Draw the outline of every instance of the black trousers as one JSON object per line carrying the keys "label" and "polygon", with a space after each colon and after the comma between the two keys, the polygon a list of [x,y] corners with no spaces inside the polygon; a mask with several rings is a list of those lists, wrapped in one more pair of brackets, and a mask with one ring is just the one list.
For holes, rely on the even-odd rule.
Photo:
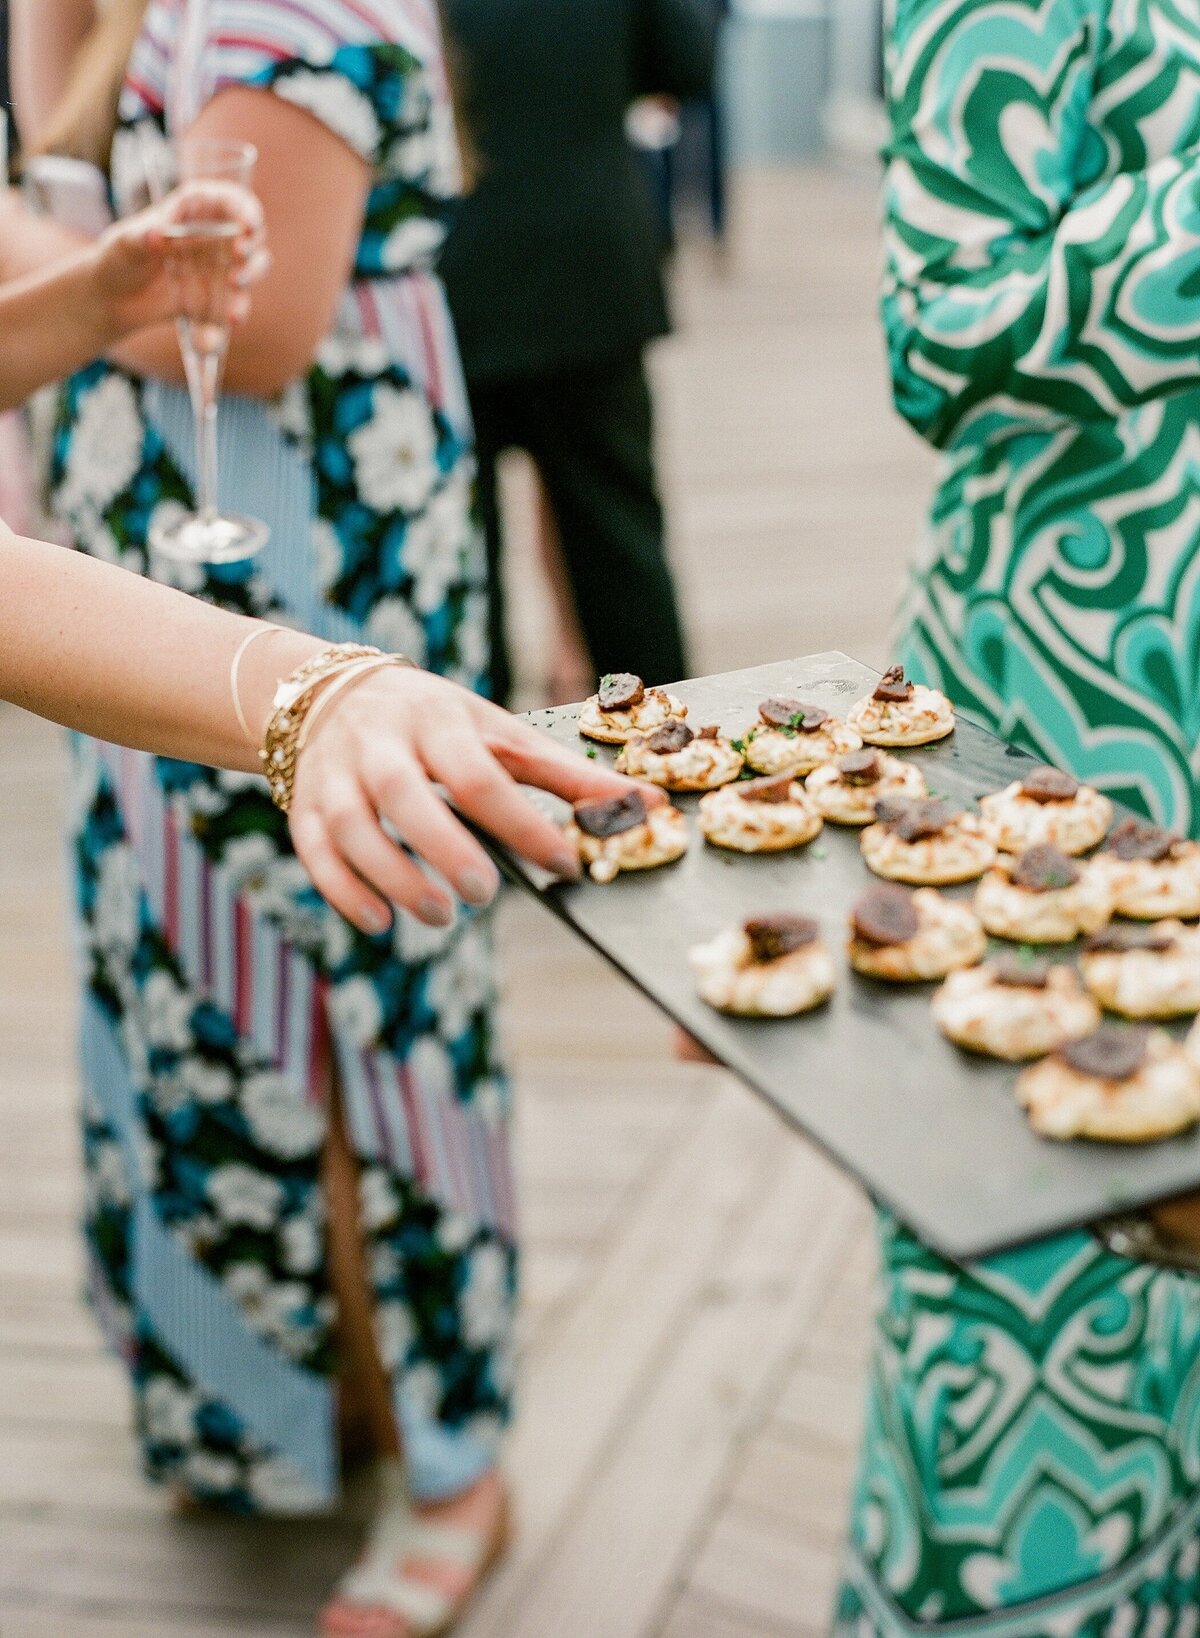
{"label": "black trousers", "polygon": [[492,596],[493,697],[502,702],[508,698],[512,679],[501,578],[502,528],[497,496],[496,461],[509,447],[526,451],[538,468],[556,524],[583,634],[598,674],[627,669],[654,685],[687,676],[685,649],[674,585],[665,553],[663,513],[654,473],[652,402],[641,351],[604,364],[549,375],[471,384],[480,471],[479,497],[487,536]]}

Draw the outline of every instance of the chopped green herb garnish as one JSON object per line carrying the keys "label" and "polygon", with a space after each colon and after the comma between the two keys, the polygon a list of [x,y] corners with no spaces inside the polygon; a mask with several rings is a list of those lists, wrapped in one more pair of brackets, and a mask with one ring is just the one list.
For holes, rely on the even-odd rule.
{"label": "chopped green herb garnish", "polygon": [[1021,944],[1018,949],[1018,959],[1024,965],[1030,965],[1038,960],[1038,952],[1036,948],[1029,944]]}
{"label": "chopped green herb garnish", "polygon": [[746,737],[734,738],[729,741],[733,749],[740,754],[745,755]]}
{"label": "chopped green herb garnish", "polygon": [[595,746],[588,746],[585,753],[588,758],[594,760],[597,756],[597,752]]}
{"label": "chopped green herb garnish", "polygon": [[814,858],[821,859],[827,857],[828,849],[822,845],[815,845],[810,850],[811,854]]}

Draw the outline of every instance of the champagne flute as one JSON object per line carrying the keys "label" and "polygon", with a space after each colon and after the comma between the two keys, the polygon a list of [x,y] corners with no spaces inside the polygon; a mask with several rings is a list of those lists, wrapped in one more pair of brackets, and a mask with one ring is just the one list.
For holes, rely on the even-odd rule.
{"label": "champagne flute", "polygon": [[[177,328],[195,427],[196,453],[196,511],[150,529],[150,548],[173,560],[201,564],[233,564],[254,557],[268,541],[269,527],[258,518],[222,514],[218,505],[218,403],[229,341],[229,276],[235,242],[242,230],[236,222],[197,214],[169,224],[165,230],[166,243],[186,247],[186,254],[168,255],[167,266],[177,309]],[[250,143],[186,136],[172,144],[172,182],[217,181],[249,187],[257,154]],[[167,190],[161,154],[142,151],[152,197],[161,201]]]}

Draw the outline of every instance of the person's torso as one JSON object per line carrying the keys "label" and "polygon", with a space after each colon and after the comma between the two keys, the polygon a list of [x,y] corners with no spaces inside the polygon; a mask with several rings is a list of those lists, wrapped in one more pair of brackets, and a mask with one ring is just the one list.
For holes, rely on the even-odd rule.
{"label": "person's torso", "polygon": [[635,0],[448,0],[447,23],[477,163],[476,186],[456,210],[442,263],[469,376],[476,379],[580,362],[644,342],[667,327],[660,266],[662,246],[644,177],[626,140],[624,123],[629,104],[639,92]]}
{"label": "person's torso", "polygon": [[[1078,77],[1077,116],[1065,133],[1069,140],[1046,148],[1037,158],[1037,180],[1044,197],[1057,198],[1061,216],[1098,190],[1200,148],[1200,7],[1189,0],[1061,0],[1045,10],[1038,63],[1021,59],[1014,67],[1015,76],[1059,74],[1083,19],[1088,31],[1090,62]],[[980,425],[979,434],[945,456],[935,519],[982,503],[981,484],[993,495],[1007,467],[1010,506],[1045,507],[1058,489],[1074,510],[1124,489],[1130,493],[1161,480],[1172,466],[1185,490],[1195,484],[1192,446],[1200,432],[1200,389],[1184,389],[1107,419],[1066,424],[1027,422],[1016,409],[1007,423],[1003,405]],[[1120,349],[1122,290],[1103,268],[1106,255],[1115,263],[1128,249],[1123,239],[1088,245],[1097,338],[1094,368],[1103,372],[1105,352],[1117,348],[1118,362],[1133,381],[1137,374],[1136,348]],[[1161,264],[1153,294],[1156,305],[1200,302],[1200,239],[1193,257],[1182,256],[1169,237],[1200,232],[1200,211],[1194,223],[1162,224],[1158,252]],[[1017,91],[1002,118],[1021,118],[1021,102]],[[1001,143],[994,144],[995,164],[1012,163]],[[1143,298],[1148,289],[1143,268],[1138,279]],[[986,146],[976,133],[977,154]]]}

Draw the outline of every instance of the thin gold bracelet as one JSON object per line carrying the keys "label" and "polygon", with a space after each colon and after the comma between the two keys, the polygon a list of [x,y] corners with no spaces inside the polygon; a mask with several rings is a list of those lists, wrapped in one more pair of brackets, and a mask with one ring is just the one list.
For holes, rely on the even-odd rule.
{"label": "thin gold bracelet", "polygon": [[309,742],[316,723],[335,697],[366,676],[381,669],[412,665],[404,656],[383,655],[378,658],[364,660],[346,665],[323,686],[307,712],[296,742],[296,755],[298,759]]}
{"label": "thin gold bracelet", "polygon": [[284,628],[276,624],[259,625],[255,626],[243,639],[234,654],[230,663],[229,686],[236,719],[247,742],[255,746],[258,742],[248,723],[241,703],[239,681],[241,664],[245,655],[251,646],[261,638],[281,632]]}

